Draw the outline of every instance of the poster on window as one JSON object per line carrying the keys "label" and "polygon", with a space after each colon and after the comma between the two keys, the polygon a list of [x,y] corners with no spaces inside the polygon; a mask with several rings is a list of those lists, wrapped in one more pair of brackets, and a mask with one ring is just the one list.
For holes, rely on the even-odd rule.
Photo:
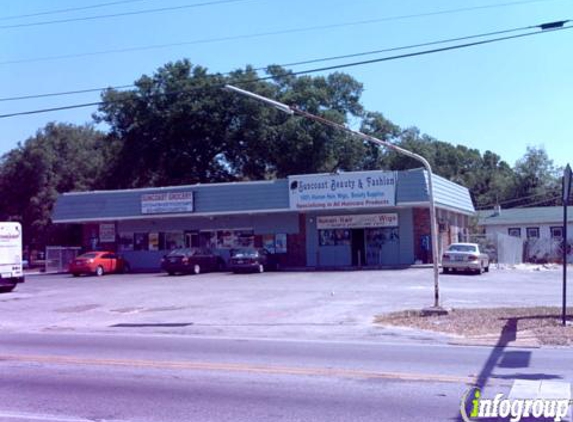
{"label": "poster on window", "polygon": [[275,236],[272,234],[267,234],[262,236],[262,238],[263,248],[267,250],[272,253],[275,253]]}
{"label": "poster on window", "polygon": [[217,233],[217,248],[233,248],[235,244],[235,236],[233,231],[231,230],[219,230]]}
{"label": "poster on window", "polygon": [[148,237],[149,249],[149,251],[158,251],[159,249],[159,233],[157,232],[151,232]]}
{"label": "poster on window", "polygon": [[236,247],[254,247],[254,234],[253,230],[235,230],[234,234],[235,234]]}
{"label": "poster on window", "polygon": [[284,234],[276,234],[275,237],[275,253],[287,253],[287,235],[283,233]]}
{"label": "poster on window", "polygon": [[115,224],[113,223],[100,223],[99,226],[99,241],[103,243],[115,242],[116,240]]}

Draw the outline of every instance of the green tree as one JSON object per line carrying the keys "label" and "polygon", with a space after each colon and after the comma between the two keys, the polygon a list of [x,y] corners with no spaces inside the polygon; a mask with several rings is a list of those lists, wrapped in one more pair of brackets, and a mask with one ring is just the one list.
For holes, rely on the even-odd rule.
{"label": "green tree", "polygon": [[51,222],[52,209],[59,193],[92,189],[100,187],[109,157],[113,153],[109,145],[105,143],[103,134],[97,131],[91,126],[76,126],[68,124],[49,123],[21,145],[4,155],[0,163],[0,206],[2,219],[19,221],[23,224],[25,244],[35,247],[44,245],[53,240],[56,233]]}
{"label": "green tree", "polygon": [[110,89],[103,94],[103,104],[95,118],[110,125],[110,137],[118,140],[122,146],[110,183],[120,187],[134,187],[232,180],[243,180],[285,176],[289,174],[354,169],[361,168],[365,148],[359,140],[350,139],[343,133],[327,126],[302,118],[291,118],[272,108],[246,97],[225,91],[221,88],[228,83],[278,100],[341,123],[347,123],[350,118],[359,118],[364,111],[359,101],[363,86],[349,76],[341,73],[314,77],[306,76],[298,77],[278,66],[270,66],[267,71],[270,77],[262,81],[251,67],[233,72],[227,76],[213,74],[184,60],[161,67],[152,77],[144,76],[136,81],[134,90],[120,92]]}

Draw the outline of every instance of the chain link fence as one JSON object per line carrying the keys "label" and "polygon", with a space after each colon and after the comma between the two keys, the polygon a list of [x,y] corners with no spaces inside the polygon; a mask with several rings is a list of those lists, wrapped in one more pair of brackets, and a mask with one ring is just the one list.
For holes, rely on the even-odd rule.
{"label": "chain link fence", "polygon": [[80,247],[72,247],[50,246],[46,246],[45,263],[45,272],[67,272],[69,264],[79,253],[81,249]]}

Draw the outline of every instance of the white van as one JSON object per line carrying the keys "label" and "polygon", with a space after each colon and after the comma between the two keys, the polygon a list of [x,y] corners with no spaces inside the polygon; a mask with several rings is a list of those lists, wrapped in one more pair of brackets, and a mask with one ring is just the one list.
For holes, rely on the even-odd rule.
{"label": "white van", "polygon": [[17,283],[24,282],[23,266],[22,259],[22,228],[20,223],[14,222],[0,222],[0,292],[10,292],[16,287]]}

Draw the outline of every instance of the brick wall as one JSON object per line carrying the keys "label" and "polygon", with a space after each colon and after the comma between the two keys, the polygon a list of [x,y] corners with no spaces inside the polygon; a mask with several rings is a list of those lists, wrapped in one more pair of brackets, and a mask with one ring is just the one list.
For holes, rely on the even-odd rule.
{"label": "brick wall", "polygon": [[425,208],[413,208],[414,242],[414,252],[415,260],[420,260],[424,263],[432,263],[431,250],[425,251],[422,247],[422,241],[421,243],[422,236],[429,236],[431,232],[430,225],[430,216],[429,209]]}

